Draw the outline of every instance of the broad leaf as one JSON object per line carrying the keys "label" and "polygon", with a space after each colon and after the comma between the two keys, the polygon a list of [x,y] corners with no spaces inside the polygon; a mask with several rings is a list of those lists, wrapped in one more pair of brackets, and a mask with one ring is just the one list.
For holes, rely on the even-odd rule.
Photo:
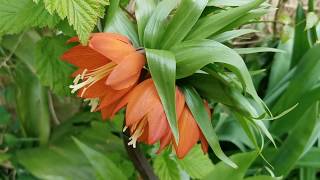
{"label": "broad leaf", "polygon": [[133,23],[123,11],[119,6],[119,0],[110,0],[110,7],[109,7],[107,16],[104,29],[104,32],[113,32],[121,34],[127,36],[133,43],[135,47],[139,47],[139,40],[137,32],[136,27]]}
{"label": "broad leaf", "polygon": [[70,90],[68,86],[71,82],[70,74],[73,72],[73,68],[67,63],[62,61],[59,57],[69,48],[65,44],[67,39],[61,36],[53,38],[45,38],[38,42],[36,48],[36,52],[35,56],[36,60],[35,68],[41,82],[44,86],[48,86],[53,92],[62,95],[66,95],[70,94]]}
{"label": "broad leaf", "polygon": [[74,141],[81,150],[99,175],[99,177],[100,177],[105,180],[112,179],[127,179],[123,174],[119,168],[110,160],[104,155],[89,147],[77,139],[75,138],[73,138]]}
{"label": "broad leaf", "polygon": [[177,159],[177,162],[183,170],[187,172],[192,178],[196,179],[200,179],[207,175],[214,167],[214,166],[209,157],[203,153],[203,152],[200,145],[197,145],[197,146],[191,149],[187,156],[182,159],[181,160]]}
{"label": "broad leaf", "polygon": [[45,9],[43,6],[43,3],[36,4],[30,0],[0,0],[0,35],[18,33],[32,27],[46,27],[44,26],[52,27],[59,22],[59,17],[55,16],[51,16]]}
{"label": "broad leaf", "polygon": [[211,123],[211,119],[208,114],[208,113],[205,108],[205,105],[203,101],[196,91],[191,87],[187,86],[183,87],[183,89],[186,100],[186,102],[196,121],[203,134],[217,157],[223,161],[225,163],[234,168],[235,168],[239,167],[226,156],[220,147],[218,138],[213,128]]}
{"label": "broad leaf", "polygon": [[79,0],[43,0],[46,8],[50,14],[54,14],[55,12],[59,15],[61,19],[67,18],[69,24],[73,26],[78,35],[81,42],[86,44],[89,37],[94,28],[97,23],[98,19],[103,17],[105,11],[104,6],[108,4],[106,0],[85,0],[87,1]]}
{"label": "broad leaf", "polygon": [[169,153],[165,152],[160,155],[156,156],[156,157],[153,164],[154,170],[159,179],[164,180],[180,180],[179,170],[175,161],[171,159],[170,160]]}
{"label": "broad leaf", "polygon": [[159,95],[170,126],[174,136],[178,143],[179,136],[178,132],[177,125],[175,102],[175,86],[176,64],[174,55],[169,51],[162,50],[146,49],[146,53],[148,64],[149,69],[158,93]]}
{"label": "broad leaf", "polygon": [[239,168],[235,169],[225,165],[226,164],[220,163],[217,165],[215,167],[212,172],[203,179],[204,180],[210,180],[214,179],[223,180],[243,180],[244,177],[246,172],[250,166],[253,161],[255,160],[258,155],[258,153],[256,152],[247,152],[249,153],[244,153],[236,154],[232,156],[231,157],[232,160],[239,165]]}

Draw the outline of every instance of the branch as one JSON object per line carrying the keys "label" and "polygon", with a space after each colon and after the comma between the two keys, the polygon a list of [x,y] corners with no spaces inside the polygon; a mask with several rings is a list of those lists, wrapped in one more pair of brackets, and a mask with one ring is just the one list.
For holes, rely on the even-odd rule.
{"label": "branch", "polygon": [[138,143],[136,148],[132,148],[134,147],[128,145],[129,139],[129,133],[126,131],[125,131],[122,136],[124,145],[127,152],[135,167],[140,174],[143,180],[158,180],[158,177],[154,174],[153,170],[148,161],[141,151],[140,151]]}

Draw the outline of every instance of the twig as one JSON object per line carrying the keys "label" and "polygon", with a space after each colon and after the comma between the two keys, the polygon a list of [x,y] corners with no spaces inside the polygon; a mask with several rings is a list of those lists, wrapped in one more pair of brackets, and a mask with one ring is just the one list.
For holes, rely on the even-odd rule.
{"label": "twig", "polygon": [[4,61],[1,62],[0,67],[1,68],[7,66],[7,62],[11,59],[14,54],[16,50],[20,44],[25,33],[24,31],[19,37],[17,42],[12,49],[10,53],[4,60]]}
{"label": "twig", "polygon": [[54,108],[52,96],[49,90],[48,93],[48,102],[50,113],[52,117],[53,121],[55,125],[60,125],[60,122],[57,116]]}
{"label": "twig", "polygon": [[157,176],[154,174],[153,170],[145,156],[142,154],[139,148],[138,143],[136,148],[132,148],[134,147],[128,145],[129,139],[129,135],[127,131],[125,131],[122,135],[123,142],[126,150],[135,167],[140,174],[143,180],[158,180]]}

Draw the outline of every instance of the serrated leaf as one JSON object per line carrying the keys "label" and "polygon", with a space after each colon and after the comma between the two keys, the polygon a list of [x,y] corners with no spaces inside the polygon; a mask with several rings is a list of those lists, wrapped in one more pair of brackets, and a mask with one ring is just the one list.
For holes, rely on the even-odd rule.
{"label": "serrated leaf", "polygon": [[136,48],[140,47],[138,35],[136,28],[136,26],[127,16],[119,6],[120,1],[118,0],[111,0],[110,3],[110,7],[109,7],[105,25],[104,30],[104,32],[113,32],[121,34],[127,36],[133,43]]}
{"label": "serrated leaf", "polygon": [[42,84],[49,87],[55,93],[61,95],[66,95],[70,94],[70,90],[68,86],[71,82],[70,73],[71,75],[74,69],[67,63],[61,60],[60,57],[68,48],[65,44],[67,38],[62,36],[58,36],[53,38],[45,38],[41,40],[37,43],[36,50],[35,58],[36,62],[35,66],[37,74]]}
{"label": "serrated leaf", "polygon": [[177,162],[183,170],[187,172],[192,178],[196,179],[200,179],[207,175],[214,167],[214,166],[209,157],[207,156],[209,155],[205,155],[201,149],[201,145],[197,145],[197,146],[192,148],[188,154],[187,156],[182,159],[181,160],[177,159]]}
{"label": "serrated leaf", "polygon": [[52,15],[55,11],[59,15],[61,19],[67,18],[70,25],[72,25],[79,37],[81,43],[86,44],[90,34],[93,30],[99,18],[102,18],[104,14],[104,6],[107,5],[107,0],[85,0],[87,1],[79,0],[43,0],[46,8]]}
{"label": "serrated leaf", "polygon": [[182,89],[185,96],[186,102],[192,114],[203,134],[212,149],[217,157],[225,163],[233,168],[237,168],[238,166],[231,160],[225,155],[220,146],[218,138],[213,128],[211,123],[211,119],[208,114],[208,113],[205,108],[205,105],[202,99],[196,91],[192,87],[188,86],[183,86]]}
{"label": "serrated leaf", "polygon": [[175,161],[171,159],[170,158],[168,153],[166,152],[162,154],[157,156],[156,157],[153,164],[154,170],[159,179],[164,180],[180,180],[179,170]]}
{"label": "serrated leaf", "polygon": [[169,51],[162,50],[146,49],[146,53],[149,69],[158,93],[159,95],[170,126],[173,134],[177,142],[178,142],[179,137],[177,125],[175,102],[175,86],[176,64],[174,54]]}
{"label": "serrated leaf", "polygon": [[74,141],[80,149],[81,150],[99,175],[100,178],[104,180],[115,179],[124,180],[122,179],[127,179],[123,174],[119,168],[110,160],[104,155],[99,152],[95,151],[97,150],[92,149],[82,142],[75,138],[73,138]]}
{"label": "serrated leaf", "polygon": [[56,16],[51,16],[44,8],[42,3],[36,4],[31,0],[0,0],[0,35],[18,33],[32,27],[43,27],[47,26],[52,27],[59,22],[59,18]]}

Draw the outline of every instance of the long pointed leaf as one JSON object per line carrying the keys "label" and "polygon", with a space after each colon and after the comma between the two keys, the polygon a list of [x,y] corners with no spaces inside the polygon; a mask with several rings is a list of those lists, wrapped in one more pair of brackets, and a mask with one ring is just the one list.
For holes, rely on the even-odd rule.
{"label": "long pointed leaf", "polygon": [[182,88],[186,99],[186,102],[196,121],[203,134],[207,140],[210,146],[213,150],[217,157],[230,166],[234,168],[235,168],[239,167],[225,155],[220,146],[218,138],[212,126],[210,118],[205,108],[203,101],[197,92],[191,87],[186,86]]}
{"label": "long pointed leaf", "polygon": [[170,126],[174,136],[178,143],[179,136],[177,126],[176,112],[175,103],[175,86],[176,64],[174,55],[169,51],[162,50],[146,49],[146,53],[148,64],[149,69],[159,95]]}
{"label": "long pointed leaf", "polygon": [[174,16],[170,22],[165,32],[165,36],[162,41],[161,44],[161,48],[166,49],[168,49],[174,45],[181,42],[189,32],[199,18],[202,12],[206,6],[208,0],[182,0]]}

